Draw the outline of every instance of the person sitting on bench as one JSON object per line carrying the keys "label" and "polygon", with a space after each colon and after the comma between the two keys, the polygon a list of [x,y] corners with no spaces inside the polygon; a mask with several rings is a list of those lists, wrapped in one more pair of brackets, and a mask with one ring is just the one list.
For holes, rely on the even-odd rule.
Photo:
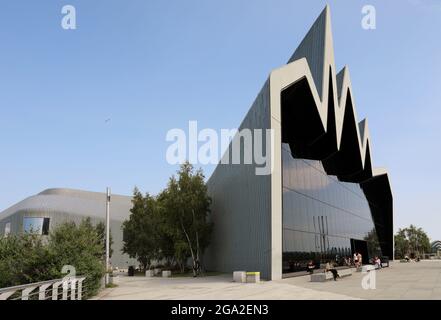
{"label": "person sitting on bench", "polygon": [[328,271],[332,273],[334,281],[335,281],[338,279],[336,278],[341,276],[339,275],[337,270],[335,269],[333,263],[331,262],[330,264],[329,261],[326,265],[325,270],[325,272],[329,272]]}
{"label": "person sitting on bench", "polygon": [[311,274],[313,274],[315,267],[315,265],[313,261],[311,260],[310,260],[307,265],[307,271]]}
{"label": "person sitting on bench", "polygon": [[376,269],[381,269],[382,267],[381,261],[379,257],[377,255],[374,259],[374,264]]}

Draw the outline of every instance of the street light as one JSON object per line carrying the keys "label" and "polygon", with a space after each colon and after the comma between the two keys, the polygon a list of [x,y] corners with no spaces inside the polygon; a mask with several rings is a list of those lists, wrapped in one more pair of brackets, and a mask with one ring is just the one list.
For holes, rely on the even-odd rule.
{"label": "street light", "polygon": [[106,284],[109,284],[109,273],[108,273],[110,265],[109,259],[110,255],[110,205],[111,191],[109,187],[107,187],[106,198],[106,258],[105,262],[106,266],[105,281]]}

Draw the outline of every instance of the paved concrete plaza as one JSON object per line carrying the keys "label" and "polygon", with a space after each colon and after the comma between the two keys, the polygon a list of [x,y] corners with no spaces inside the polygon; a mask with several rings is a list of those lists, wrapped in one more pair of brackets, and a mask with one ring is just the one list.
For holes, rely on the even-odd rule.
{"label": "paved concrete plaza", "polygon": [[352,276],[335,281],[329,281],[325,283],[311,283],[307,277],[299,277],[282,280],[286,283],[314,290],[320,290],[319,294],[323,291],[330,293],[336,293],[362,299],[437,299],[441,300],[441,260],[428,261],[412,262],[408,263],[392,262],[390,267],[377,271],[375,275],[376,279],[376,290],[364,290],[361,284],[362,278],[366,275],[359,272],[354,272]]}
{"label": "paved concrete plaza", "polygon": [[401,263],[395,262],[389,267],[376,272],[376,290],[366,290],[362,288],[361,282],[365,274],[354,272],[352,276],[343,278],[336,281],[328,281],[324,283],[313,283],[309,281],[309,276],[305,276],[274,281],[263,282],[259,284],[245,284],[233,283],[231,275],[214,276],[199,278],[168,278],[120,277],[120,282],[118,287],[103,290],[95,299],[206,299],[220,300],[239,299],[297,299],[301,300],[320,299],[441,299],[441,261],[420,261],[422,262]]}

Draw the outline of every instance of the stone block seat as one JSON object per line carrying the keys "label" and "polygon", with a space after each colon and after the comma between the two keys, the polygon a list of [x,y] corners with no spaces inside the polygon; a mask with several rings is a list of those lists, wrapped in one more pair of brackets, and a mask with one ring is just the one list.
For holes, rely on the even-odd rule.
{"label": "stone block seat", "polygon": [[[331,272],[325,272],[323,269],[323,272],[314,273],[310,275],[310,281],[313,282],[324,282],[328,280],[332,280],[333,278],[333,276]],[[352,269],[350,268],[345,268],[343,269],[337,269],[338,273],[341,278],[344,277],[351,276],[352,274]]]}
{"label": "stone block seat", "polygon": [[246,281],[246,271],[234,271],[233,274],[233,282],[245,283]]}
{"label": "stone block seat", "polygon": [[171,277],[171,271],[169,270],[166,270],[162,271],[162,276],[163,278],[167,278]]}
{"label": "stone block seat", "polygon": [[260,281],[260,272],[247,272],[246,275],[246,282],[249,283],[259,283]]}
{"label": "stone block seat", "polygon": [[368,272],[372,270],[374,270],[377,268],[373,265],[362,265],[364,266],[358,267],[356,271],[359,272]]}

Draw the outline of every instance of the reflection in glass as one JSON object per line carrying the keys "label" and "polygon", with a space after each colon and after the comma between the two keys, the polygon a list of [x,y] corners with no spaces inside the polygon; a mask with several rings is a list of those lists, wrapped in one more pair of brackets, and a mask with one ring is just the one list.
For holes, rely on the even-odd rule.
{"label": "reflection in glass", "polygon": [[288,144],[282,144],[283,198],[283,273],[302,272],[306,273],[308,262],[312,260],[317,267],[331,260],[342,265],[345,257],[350,257],[355,249],[354,243],[367,243],[367,250],[363,252],[366,262],[375,255],[381,255],[369,205],[359,184],[339,181],[337,177],[327,175],[320,161],[293,158]]}
{"label": "reflection in glass", "polygon": [[5,224],[4,235],[4,236],[8,236],[11,232],[11,224],[12,223],[8,222]]}
{"label": "reflection in glass", "polygon": [[24,217],[23,220],[23,230],[25,233],[29,233],[43,235],[48,235],[49,231],[49,218],[33,217]]}

